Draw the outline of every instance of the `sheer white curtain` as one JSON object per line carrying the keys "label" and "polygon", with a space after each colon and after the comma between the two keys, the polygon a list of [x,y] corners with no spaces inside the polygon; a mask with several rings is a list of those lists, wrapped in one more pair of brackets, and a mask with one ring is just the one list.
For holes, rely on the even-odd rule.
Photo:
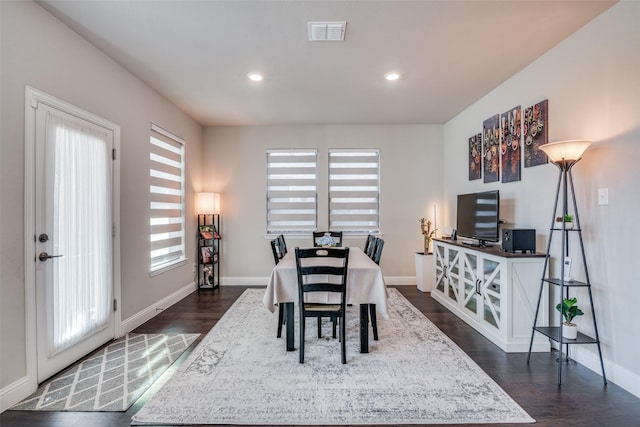
{"label": "sheer white curtain", "polygon": [[62,254],[63,257],[48,261],[47,306],[52,309],[48,312],[48,339],[50,356],[68,348],[107,326],[112,298],[112,216],[110,204],[111,192],[111,159],[110,140],[107,131],[87,126],[68,118],[48,114],[46,131],[47,163],[55,171],[53,183],[49,183],[48,221],[52,221],[51,228],[51,254]]}

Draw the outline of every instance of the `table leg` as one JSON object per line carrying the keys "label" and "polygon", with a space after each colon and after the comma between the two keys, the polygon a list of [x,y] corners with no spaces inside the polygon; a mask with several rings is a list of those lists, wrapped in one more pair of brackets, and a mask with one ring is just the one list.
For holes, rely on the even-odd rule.
{"label": "table leg", "polygon": [[368,311],[369,311],[369,304],[360,304],[360,353],[368,353],[368,333],[369,315]]}
{"label": "table leg", "polygon": [[294,342],[294,302],[288,302],[284,304],[285,313],[286,319],[286,351],[295,351]]}

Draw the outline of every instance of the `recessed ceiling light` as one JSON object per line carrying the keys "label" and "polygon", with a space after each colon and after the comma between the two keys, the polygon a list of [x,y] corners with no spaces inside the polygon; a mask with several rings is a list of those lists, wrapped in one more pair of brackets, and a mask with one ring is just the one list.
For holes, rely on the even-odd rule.
{"label": "recessed ceiling light", "polygon": [[386,80],[393,81],[397,80],[400,78],[400,74],[397,72],[393,71],[385,74],[384,76]]}
{"label": "recessed ceiling light", "polygon": [[389,72],[384,75],[385,79],[392,81],[398,80],[400,78],[400,74],[397,72]]}
{"label": "recessed ceiling light", "polygon": [[252,73],[248,73],[248,78],[253,81],[260,81],[264,78],[263,77],[260,73],[254,72],[250,72]]}

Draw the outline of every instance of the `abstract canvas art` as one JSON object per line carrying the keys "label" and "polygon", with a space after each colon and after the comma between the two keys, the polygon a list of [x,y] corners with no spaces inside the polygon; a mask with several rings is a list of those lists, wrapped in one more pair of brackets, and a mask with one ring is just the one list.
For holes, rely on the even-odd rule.
{"label": "abstract canvas art", "polygon": [[524,141],[524,167],[531,167],[547,163],[548,159],[544,152],[538,149],[539,146],[548,143],[548,99],[525,109],[524,112],[524,123],[523,127]]}
{"label": "abstract canvas art", "polygon": [[500,116],[497,114],[483,121],[483,182],[487,183],[499,181],[500,175]]}
{"label": "abstract canvas art", "polygon": [[502,114],[500,123],[501,135],[501,160],[502,182],[507,183],[521,180],[521,160],[522,156],[521,143],[521,106],[517,106]]}
{"label": "abstract canvas art", "polygon": [[477,134],[469,138],[469,149],[468,170],[468,174],[469,180],[476,180],[482,178],[482,133]]}

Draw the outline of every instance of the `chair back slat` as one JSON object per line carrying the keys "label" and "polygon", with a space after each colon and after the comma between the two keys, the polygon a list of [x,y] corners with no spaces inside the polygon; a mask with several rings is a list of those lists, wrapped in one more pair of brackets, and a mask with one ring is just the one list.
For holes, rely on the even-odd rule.
{"label": "chair back slat", "polygon": [[274,259],[274,260],[276,266],[284,256],[285,254],[278,243],[278,239],[275,239],[270,241],[272,252]]}
{"label": "chair back slat", "polygon": [[285,239],[283,234],[281,234],[275,239],[278,241],[278,245],[283,255],[288,253],[288,251]]}
{"label": "chair back slat", "polygon": [[379,238],[374,237],[368,247],[366,253],[369,258],[373,259],[373,257],[375,253],[376,246],[378,239]]}
{"label": "chair back slat", "polygon": [[375,240],[375,236],[374,236],[371,234],[370,233],[367,237],[363,251],[366,254],[368,254],[368,252],[371,246]]}
{"label": "chair back slat", "polygon": [[376,241],[375,250],[373,254],[372,260],[377,264],[379,265],[381,258],[382,251],[384,246],[384,240],[380,238],[377,238]]}

